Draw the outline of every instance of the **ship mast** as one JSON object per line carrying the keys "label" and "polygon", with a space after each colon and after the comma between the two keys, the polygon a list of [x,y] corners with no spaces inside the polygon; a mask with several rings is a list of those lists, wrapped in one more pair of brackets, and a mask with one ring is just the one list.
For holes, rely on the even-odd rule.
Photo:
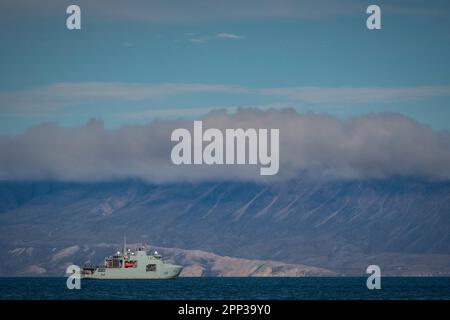
{"label": "ship mast", "polygon": [[126,236],[124,236],[124,242],[123,251],[123,255],[127,254],[126,253]]}

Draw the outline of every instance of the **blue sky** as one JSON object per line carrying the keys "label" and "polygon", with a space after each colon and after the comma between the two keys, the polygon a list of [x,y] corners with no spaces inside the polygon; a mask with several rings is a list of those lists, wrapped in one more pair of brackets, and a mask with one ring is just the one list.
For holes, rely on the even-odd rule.
{"label": "blue sky", "polygon": [[65,28],[65,9],[70,2],[46,0],[40,7],[31,1],[4,1],[0,6],[0,38],[2,45],[0,57],[0,134],[20,133],[37,124],[50,121],[65,126],[78,126],[95,117],[103,120],[106,127],[114,128],[125,124],[144,123],[157,118],[195,118],[212,109],[223,108],[234,110],[239,107],[274,108],[293,108],[301,112],[329,113],[344,118],[371,112],[398,112],[439,129],[450,129],[450,3],[443,1],[375,1],[382,9],[382,31],[369,31],[365,26],[367,2],[363,1],[230,1],[216,2],[215,6],[203,1],[130,1],[126,6],[120,1],[79,1],[82,12],[82,31],[70,31]]}

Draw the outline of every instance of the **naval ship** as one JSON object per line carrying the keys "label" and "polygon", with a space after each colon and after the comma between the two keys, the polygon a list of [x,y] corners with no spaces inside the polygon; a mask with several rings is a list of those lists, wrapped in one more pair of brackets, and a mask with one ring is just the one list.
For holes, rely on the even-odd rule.
{"label": "naval ship", "polygon": [[124,246],[121,251],[117,251],[114,255],[105,258],[104,265],[98,266],[85,265],[81,271],[81,278],[84,279],[168,279],[174,278],[178,276],[182,270],[182,266],[171,264],[162,260],[161,255],[156,251],[152,254],[148,254],[145,246],[138,247],[134,249],[126,249],[126,242],[124,242]]}

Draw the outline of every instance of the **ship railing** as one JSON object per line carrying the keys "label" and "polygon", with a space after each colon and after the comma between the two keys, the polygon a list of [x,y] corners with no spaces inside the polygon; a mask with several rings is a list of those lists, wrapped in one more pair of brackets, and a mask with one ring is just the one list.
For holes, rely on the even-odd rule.
{"label": "ship railing", "polygon": [[105,267],[104,266],[96,265],[89,264],[85,264],[83,267],[83,269],[97,269],[101,267]]}

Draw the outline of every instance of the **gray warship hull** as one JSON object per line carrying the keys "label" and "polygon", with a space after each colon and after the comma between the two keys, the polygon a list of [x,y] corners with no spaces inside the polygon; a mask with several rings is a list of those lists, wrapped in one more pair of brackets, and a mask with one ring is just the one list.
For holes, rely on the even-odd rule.
{"label": "gray warship hull", "polygon": [[105,264],[101,266],[84,266],[81,272],[81,278],[84,279],[112,280],[127,279],[169,279],[176,278],[182,270],[182,266],[176,265],[163,261],[160,255],[156,253],[149,256],[144,248],[140,248],[133,250],[124,248],[122,252],[118,251],[116,255],[105,258]]}

